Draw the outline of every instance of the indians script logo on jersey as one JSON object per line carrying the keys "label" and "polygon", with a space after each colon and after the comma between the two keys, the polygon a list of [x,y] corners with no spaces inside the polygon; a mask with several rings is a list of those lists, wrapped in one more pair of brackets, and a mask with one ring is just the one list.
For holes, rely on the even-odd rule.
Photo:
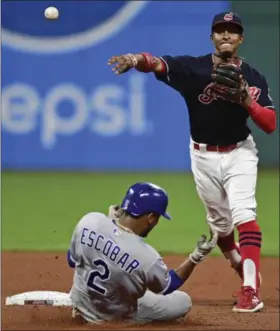
{"label": "indians script logo on jersey", "polygon": [[[2,5],[2,43],[11,48],[27,52],[40,53],[58,53],[83,49],[97,44],[117,34],[131,22],[143,9],[147,5],[148,1],[85,1],[61,1],[53,0],[50,5],[49,1],[42,0],[40,1],[5,1]],[[59,19],[54,21],[50,21],[44,18],[44,10],[51,5],[57,7],[60,13]]]}
{"label": "indians script logo on jersey", "polygon": [[[215,84],[213,83],[209,83],[211,84],[207,85],[202,94],[199,95],[198,98],[199,101],[204,104],[209,104],[214,100],[222,99],[224,100],[226,99],[219,95],[217,95],[214,91],[213,93],[212,86]],[[258,100],[261,93],[261,89],[254,86],[250,87],[249,88],[249,93],[252,99],[256,101]]]}

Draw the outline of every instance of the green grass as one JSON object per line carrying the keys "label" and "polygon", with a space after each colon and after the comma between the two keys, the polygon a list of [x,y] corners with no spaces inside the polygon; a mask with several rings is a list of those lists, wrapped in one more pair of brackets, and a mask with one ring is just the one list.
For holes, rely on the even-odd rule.
{"label": "green grass", "polygon": [[[148,241],[161,252],[168,252],[185,253],[191,251],[200,235],[207,231],[204,208],[197,195],[191,174],[146,174],[142,173],[132,174],[51,173],[15,173],[3,172],[2,177],[2,250],[66,250],[75,224],[86,213],[92,211],[98,211],[106,213],[109,205],[119,203],[128,186],[137,181],[151,181],[162,186],[168,191],[170,198],[170,206],[169,210],[173,217],[171,222],[163,220],[150,236]],[[259,220],[264,235],[263,254],[270,255],[279,255],[279,206],[278,175],[276,171],[264,171],[260,173],[257,195],[259,206],[258,210]]]}

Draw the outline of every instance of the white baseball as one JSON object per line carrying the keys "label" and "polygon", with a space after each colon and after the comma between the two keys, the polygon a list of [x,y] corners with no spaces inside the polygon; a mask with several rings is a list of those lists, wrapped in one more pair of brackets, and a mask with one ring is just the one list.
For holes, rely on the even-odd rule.
{"label": "white baseball", "polygon": [[58,19],[59,15],[59,12],[57,8],[52,6],[45,9],[45,16],[47,19],[54,20]]}

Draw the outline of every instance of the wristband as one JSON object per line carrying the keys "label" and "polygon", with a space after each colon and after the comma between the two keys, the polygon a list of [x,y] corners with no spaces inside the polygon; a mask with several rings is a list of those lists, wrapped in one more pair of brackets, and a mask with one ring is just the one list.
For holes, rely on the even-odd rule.
{"label": "wristband", "polygon": [[189,256],[189,260],[190,259],[192,263],[196,264],[200,263],[202,259],[200,258],[198,261],[193,258],[193,254],[190,254]]}
{"label": "wristband", "polygon": [[131,59],[133,63],[133,66],[136,67],[137,67],[138,61],[135,55],[134,55],[130,53],[126,55],[129,56]]}
{"label": "wristband", "polygon": [[154,56],[149,53],[140,53],[144,58],[144,64],[141,64],[141,66],[137,65],[136,68],[138,71],[148,73],[153,71],[157,65],[157,63],[154,57]]}
{"label": "wristband", "polygon": [[170,271],[169,269],[169,278],[170,280],[168,285],[165,289],[161,294],[163,295],[167,295],[175,291],[184,284],[184,282],[175,271],[176,270],[171,269]]}

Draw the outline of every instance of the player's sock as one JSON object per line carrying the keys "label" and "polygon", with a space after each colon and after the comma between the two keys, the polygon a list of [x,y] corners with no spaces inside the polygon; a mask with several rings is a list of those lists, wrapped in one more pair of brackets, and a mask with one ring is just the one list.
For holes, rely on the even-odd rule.
{"label": "player's sock", "polygon": [[232,231],[228,236],[224,237],[219,237],[217,244],[221,251],[224,255],[230,262],[232,266],[232,267],[236,268],[240,265],[241,261],[241,256],[240,256],[238,247],[236,245],[234,237],[234,231]]}
{"label": "player's sock", "polygon": [[258,289],[259,285],[259,280],[258,273],[259,275],[260,256],[262,235],[260,229],[259,225],[258,225],[255,220],[240,225],[237,227],[239,232],[240,253],[241,255],[243,267],[243,286],[250,286],[254,288],[254,289]]}

